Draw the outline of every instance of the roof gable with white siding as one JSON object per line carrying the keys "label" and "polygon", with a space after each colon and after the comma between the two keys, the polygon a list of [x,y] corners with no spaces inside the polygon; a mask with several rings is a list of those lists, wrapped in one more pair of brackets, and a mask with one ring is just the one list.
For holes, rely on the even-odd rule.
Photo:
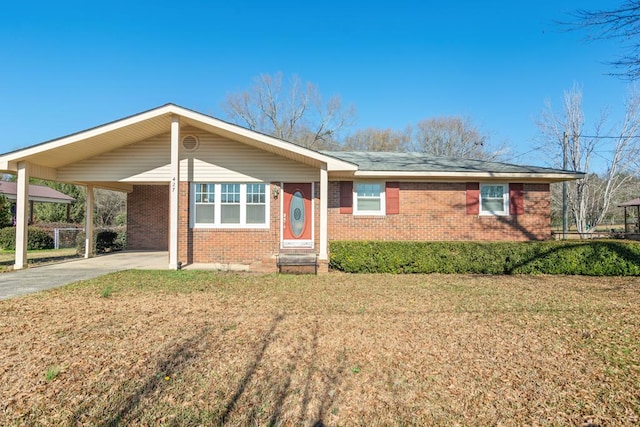
{"label": "roof gable with white siding", "polygon": [[[198,140],[197,148],[192,151],[182,150],[180,163],[181,167],[180,174],[186,181],[247,182],[264,182],[294,180],[301,181],[317,181],[319,177],[318,169],[302,163],[298,162],[192,127],[186,127],[180,130],[184,137],[193,136]],[[170,134],[166,133],[140,142],[128,145],[106,153],[58,169],[58,178],[63,181],[83,182],[90,181],[110,181],[138,183],[157,183],[169,181],[171,176],[170,153]]]}
{"label": "roof gable with white siding", "polygon": [[191,133],[198,135],[202,142],[197,151],[189,152],[181,150],[181,175],[188,179],[261,181],[272,180],[317,180],[320,168],[326,167],[327,171],[354,171],[358,168],[350,163],[301,146],[237,126],[173,104],[167,105],[61,138],[0,155],[0,171],[7,173],[16,173],[19,161],[27,161],[30,165],[30,175],[40,178],[100,186],[114,189],[131,190],[130,184],[136,182],[145,183],[170,181],[170,128],[172,117],[180,117],[181,136]]}

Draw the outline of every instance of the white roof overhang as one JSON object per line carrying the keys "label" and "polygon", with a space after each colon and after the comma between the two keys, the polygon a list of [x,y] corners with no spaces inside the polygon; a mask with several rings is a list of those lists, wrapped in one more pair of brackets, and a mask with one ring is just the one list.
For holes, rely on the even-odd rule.
{"label": "white roof overhang", "polygon": [[355,171],[358,167],[351,163],[279,139],[255,132],[173,104],[168,104],[157,108],[67,136],[8,153],[0,155],[0,171],[11,173],[15,173],[19,162],[25,161],[34,166],[32,175],[48,179],[55,179],[55,169],[111,151],[127,145],[169,132],[172,116],[179,116],[181,126],[193,126],[302,163],[319,168],[326,164],[327,171]]}

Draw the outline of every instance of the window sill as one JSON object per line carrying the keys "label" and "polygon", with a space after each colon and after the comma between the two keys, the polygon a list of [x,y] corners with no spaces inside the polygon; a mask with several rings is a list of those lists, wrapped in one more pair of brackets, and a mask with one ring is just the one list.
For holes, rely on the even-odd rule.
{"label": "window sill", "polygon": [[235,230],[233,231],[242,230],[267,230],[270,228],[268,224],[262,225],[242,225],[227,224],[223,225],[195,225],[190,228],[196,230]]}

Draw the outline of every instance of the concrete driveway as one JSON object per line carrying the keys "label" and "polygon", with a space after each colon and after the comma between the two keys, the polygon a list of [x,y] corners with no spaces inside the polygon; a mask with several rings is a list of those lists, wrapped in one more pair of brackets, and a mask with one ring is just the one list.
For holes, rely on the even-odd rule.
{"label": "concrete driveway", "polygon": [[61,286],[78,281],[89,279],[113,272],[131,269],[168,269],[168,252],[143,251],[139,252],[129,252],[125,251],[97,256],[89,259],[80,259],[19,270],[0,274],[0,300]]}

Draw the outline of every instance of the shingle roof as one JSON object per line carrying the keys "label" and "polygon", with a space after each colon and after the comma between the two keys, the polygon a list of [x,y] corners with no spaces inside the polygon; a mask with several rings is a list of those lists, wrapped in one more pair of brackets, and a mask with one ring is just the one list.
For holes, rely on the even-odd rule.
{"label": "shingle roof", "polygon": [[[75,199],[67,195],[49,187],[31,184],[29,184],[28,194],[29,192],[29,200],[39,202],[62,203],[68,204],[74,202]],[[4,194],[9,200],[16,200],[17,188],[16,182],[0,181],[0,194]]]}
{"label": "shingle roof", "polygon": [[575,175],[577,172],[534,166],[529,166],[490,161],[431,156],[424,153],[384,152],[358,152],[324,151],[324,153],[358,165],[360,171],[366,171],[395,172],[399,171],[414,172],[452,172],[468,173],[478,172],[483,173],[550,174],[558,174]]}
{"label": "shingle roof", "polygon": [[616,205],[619,207],[623,207],[640,206],[640,198],[638,198]]}

